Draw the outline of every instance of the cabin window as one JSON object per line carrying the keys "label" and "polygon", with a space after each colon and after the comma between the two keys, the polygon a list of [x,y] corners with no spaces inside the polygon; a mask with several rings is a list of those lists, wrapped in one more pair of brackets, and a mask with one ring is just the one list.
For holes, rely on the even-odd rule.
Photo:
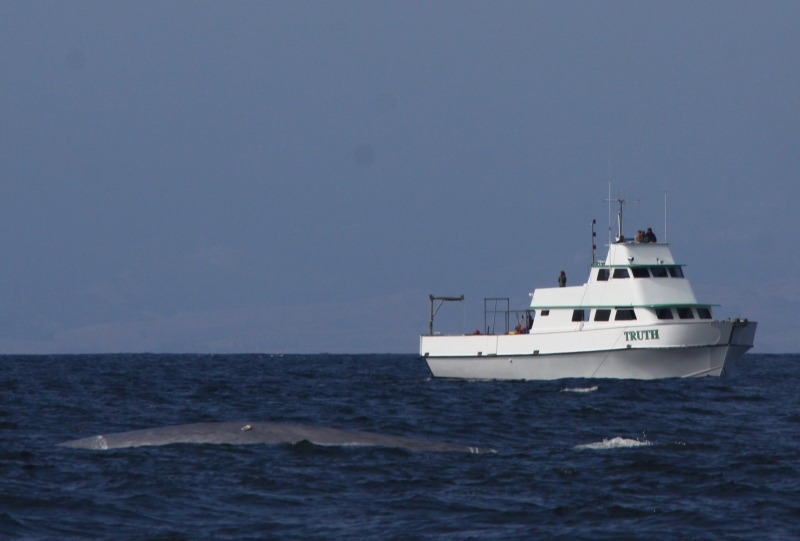
{"label": "cabin window", "polygon": [[681,267],[669,267],[669,272],[672,278],[684,278],[684,275]]}
{"label": "cabin window", "polygon": [[575,322],[580,322],[585,321],[585,311],[583,310],[574,310],[573,312],[572,321]]}
{"label": "cabin window", "polygon": [[611,310],[609,309],[596,309],[595,314],[594,321],[609,321],[610,317]]}
{"label": "cabin window", "polygon": [[614,269],[613,278],[616,279],[622,279],[629,278],[630,276],[627,268],[618,268]]}
{"label": "cabin window", "polygon": [[669,319],[674,319],[673,313],[671,309],[669,308],[662,308],[656,310],[656,314],[658,319],[666,320]]}
{"label": "cabin window", "polygon": [[610,273],[609,269],[599,269],[598,271],[596,280],[599,281],[608,281]]}
{"label": "cabin window", "polygon": [[540,312],[540,316],[549,316],[549,314],[550,310],[541,310]]}
{"label": "cabin window", "polygon": [[650,267],[650,273],[651,271],[653,277],[656,278],[665,278],[669,276],[668,273],[667,268],[663,267]]}
{"label": "cabin window", "polygon": [[697,312],[699,320],[700,319],[712,319],[712,315],[710,309],[706,308],[697,308]]}
{"label": "cabin window", "polygon": [[685,307],[681,307],[683,308],[677,308],[678,317],[681,319],[694,319],[694,315],[691,308]]}
{"label": "cabin window", "polygon": [[615,316],[615,321],[620,321],[635,320],[637,319],[635,313],[633,309],[617,309]]}
{"label": "cabin window", "polygon": [[645,267],[635,267],[631,269],[634,278],[648,278],[651,276],[650,275],[647,268]]}

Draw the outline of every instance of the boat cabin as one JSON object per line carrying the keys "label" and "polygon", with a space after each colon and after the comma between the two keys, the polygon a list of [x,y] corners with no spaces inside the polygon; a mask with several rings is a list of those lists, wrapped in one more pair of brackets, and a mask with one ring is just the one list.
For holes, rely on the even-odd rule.
{"label": "boat cabin", "polygon": [[530,332],[597,328],[612,325],[630,326],[632,321],[648,324],[653,322],[667,323],[671,320],[677,322],[712,320],[711,305],[698,303],[689,282],[684,275],[682,265],[675,262],[667,243],[628,243],[611,244],[606,260],[592,264],[588,281],[580,286],[546,288],[538,289],[533,293],[530,307],[536,315]]}

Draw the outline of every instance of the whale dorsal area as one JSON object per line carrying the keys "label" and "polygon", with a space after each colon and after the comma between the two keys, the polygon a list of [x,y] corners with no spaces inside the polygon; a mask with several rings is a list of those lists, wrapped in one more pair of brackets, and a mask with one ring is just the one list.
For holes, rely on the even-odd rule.
{"label": "whale dorsal area", "polygon": [[412,451],[427,451],[481,453],[494,452],[494,450],[390,435],[331,428],[286,424],[245,422],[212,422],[171,426],[96,436],[60,443],[60,446],[76,448],[100,450],[147,446],[156,446],[183,443],[210,444],[227,444],[236,445],[298,443],[304,441],[319,445],[334,446],[376,446],[406,449]]}

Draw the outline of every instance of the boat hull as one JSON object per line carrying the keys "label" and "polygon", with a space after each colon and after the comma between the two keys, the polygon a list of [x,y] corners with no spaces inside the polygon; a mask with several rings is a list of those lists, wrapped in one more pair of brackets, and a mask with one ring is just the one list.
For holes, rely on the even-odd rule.
{"label": "boat hull", "polygon": [[433,358],[425,358],[433,376],[439,378],[548,380],[567,378],[596,378],[651,379],[679,377],[719,376],[728,374],[737,360],[750,348],[742,346],[711,346],[706,347],[624,350],[539,355]]}
{"label": "boat hull", "polygon": [[[547,380],[567,378],[594,378],[649,379],[680,377],[723,376],[731,373],[736,363],[752,346],[756,323],[751,322],[720,329],[726,331],[716,343],[690,345],[666,345],[662,347],[618,347],[586,351],[543,352],[534,354],[514,354],[510,352],[485,355],[446,355],[440,349],[435,356],[423,354],[433,376],[439,378],[531,380]],[[425,340],[435,340],[440,337],[423,337],[422,346],[432,350],[431,343]],[[562,340],[570,343],[569,337],[562,334]]]}

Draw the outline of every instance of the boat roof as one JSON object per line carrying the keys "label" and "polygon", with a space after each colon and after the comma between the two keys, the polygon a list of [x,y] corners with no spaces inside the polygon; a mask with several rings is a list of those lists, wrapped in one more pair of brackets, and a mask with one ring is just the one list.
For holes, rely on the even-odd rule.
{"label": "boat roof", "polygon": [[668,243],[645,243],[624,242],[609,245],[609,249],[607,257],[603,264],[609,266],[676,265],[675,261],[671,253]]}

